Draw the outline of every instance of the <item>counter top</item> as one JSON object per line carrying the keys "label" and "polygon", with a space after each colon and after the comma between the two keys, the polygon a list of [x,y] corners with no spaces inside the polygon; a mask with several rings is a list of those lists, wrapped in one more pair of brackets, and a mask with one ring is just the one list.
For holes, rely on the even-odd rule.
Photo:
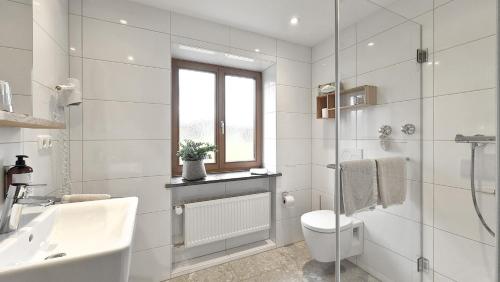
{"label": "counter top", "polygon": [[185,180],[181,177],[174,177],[171,179],[171,183],[166,184],[164,188],[172,188],[186,186],[198,185],[209,184],[213,183],[234,181],[255,179],[264,178],[278,177],[283,175],[280,173],[271,173],[260,175],[256,174],[252,174],[248,171],[244,171],[242,172],[235,172],[219,173],[209,174],[203,179],[192,181]]}

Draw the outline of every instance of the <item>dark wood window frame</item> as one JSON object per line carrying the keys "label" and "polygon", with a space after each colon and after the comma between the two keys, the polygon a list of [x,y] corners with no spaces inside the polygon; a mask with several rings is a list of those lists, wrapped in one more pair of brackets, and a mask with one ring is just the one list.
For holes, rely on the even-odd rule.
{"label": "dark wood window frame", "polygon": [[[180,176],[182,172],[182,167],[179,163],[176,154],[179,148],[179,90],[178,75],[180,69],[186,69],[210,72],[216,75],[216,83],[215,120],[215,125],[214,123],[216,142],[219,151],[215,154],[215,163],[206,163],[207,172],[217,172],[240,171],[262,166],[262,138],[263,134],[262,115],[262,74],[259,72],[196,62],[176,59],[172,59],[172,147],[172,176]],[[231,75],[252,78],[256,81],[255,131],[255,139],[254,143],[255,161],[230,162],[225,162],[225,139],[220,124],[221,120],[225,123],[225,75]]]}

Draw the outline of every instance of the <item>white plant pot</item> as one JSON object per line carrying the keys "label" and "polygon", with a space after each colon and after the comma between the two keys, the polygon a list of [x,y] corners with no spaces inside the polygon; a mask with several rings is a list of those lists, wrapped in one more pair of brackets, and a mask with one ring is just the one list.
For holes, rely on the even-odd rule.
{"label": "white plant pot", "polygon": [[193,180],[197,180],[202,179],[206,176],[206,172],[203,160],[199,160],[201,161],[183,161],[183,165],[182,176],[184,179],[192,181]]}

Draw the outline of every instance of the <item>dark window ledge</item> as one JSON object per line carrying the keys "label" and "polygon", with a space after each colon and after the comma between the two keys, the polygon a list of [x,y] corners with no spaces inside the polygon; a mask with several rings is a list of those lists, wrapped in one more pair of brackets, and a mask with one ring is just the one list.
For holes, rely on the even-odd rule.
{"label": "dark window ledge", "polygon": [[171,179],[171,183],[165,185],[165,188],[172,188],[184,186],[201,185],[214,183],[235,181],[242,180],[249,180],[254,179],[265,178],[278,177],[283,175],[280,173],[270,173],[263,175],[256,175],[252,174],[248,171],[241,172],[216,173],[208,174],[204,179],[193,181],[189,181],[185,180],[181,177],[174,177]]}

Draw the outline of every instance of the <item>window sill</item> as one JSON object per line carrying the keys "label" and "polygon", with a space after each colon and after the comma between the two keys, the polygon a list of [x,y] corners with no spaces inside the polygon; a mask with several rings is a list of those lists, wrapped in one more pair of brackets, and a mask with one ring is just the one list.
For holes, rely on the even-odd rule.
{"label": "window sill", "polygon": [[243,171],[241,172],[215,173],[209,174],[204,179],[193,181],[184,180],[182,177],[174,177],[171,179],[171,183],[165,185],[165,188],[173,188],[185,186],[199,185],[215,183],[224,182],[236,181],[241,180],[247,180],[263,178],[269,178],[282,176],[282,173],[270,173],[263,175],[256,175],[252,174],[248,171]]}

